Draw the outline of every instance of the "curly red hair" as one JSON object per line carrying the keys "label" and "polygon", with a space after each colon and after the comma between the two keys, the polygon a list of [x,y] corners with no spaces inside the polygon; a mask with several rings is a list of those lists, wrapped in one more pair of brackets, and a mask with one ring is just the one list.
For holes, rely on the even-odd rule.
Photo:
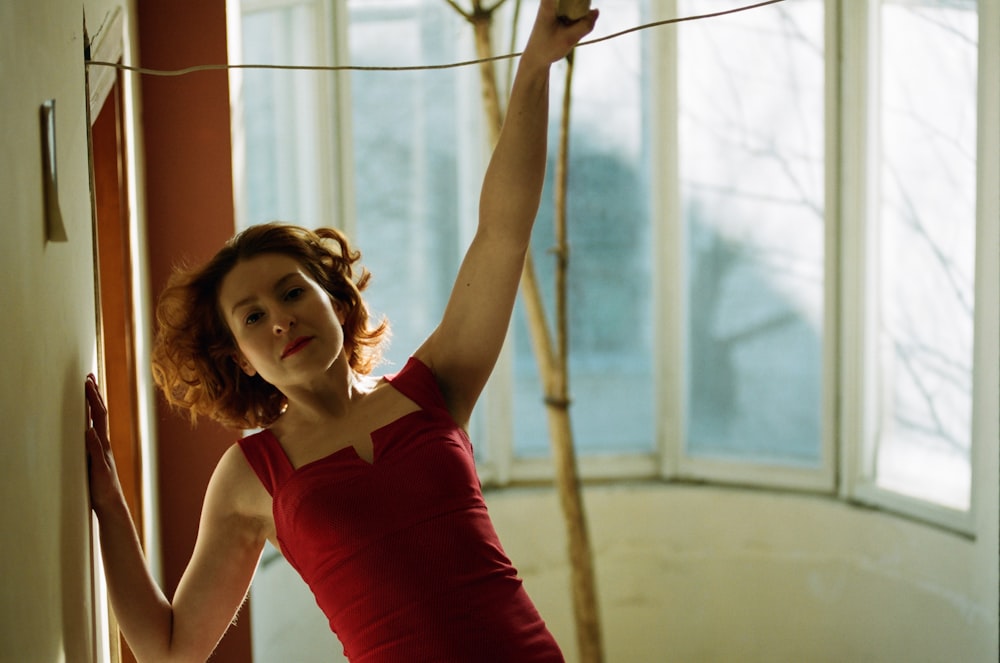
{"label": "curly red hair", "polygon": [[389,334],[388,322],[384,319],[374,327],[369,326],[369,312],[361,294],[368,284],[371,274],[357,264],[361,253],[352,249],[345,235],[332,228],[309,229],[282,223],[269,223],[251,227],[231,238],[217,254],[202,267],[175,270],[159,299],[156,311],[157,330],[152,355],[154,381],[172,406],[189,411],[193,422],[200,416],[207,416],[227,426],[243,429],[265,427],[276,421],[287,401],[282,393],[259,376],[247,376],[235,361],[237,345],[218,305],[219,292],[223,279],[239,262],[264,253],[284,254],[296,259],[317,283],[345,308],[344,339],[350,367],[358,374],[369,374],[381,360],[381,349]]}

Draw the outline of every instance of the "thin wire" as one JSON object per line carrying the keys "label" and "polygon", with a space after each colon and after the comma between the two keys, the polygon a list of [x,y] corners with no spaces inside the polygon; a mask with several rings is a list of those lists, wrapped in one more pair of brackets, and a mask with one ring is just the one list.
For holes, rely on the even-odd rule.
{"label": "thin wire", "polygon": [[[436,70],[462,67],[519,57],[524,52],[517,52],[478,59],[443,64],[390,66],[342,65],[288,65],[266,64],[213,64],[197,65],[173,70],[153,69],[106,61],[92,60],[85,61],[87,66],[104,66],[145,75],[168,77],[175,77],[203,71],[241,69],[297,70],[306,71],[403,71]],[[577,47],[586,46],[610,40],[638,31],[671,24],[719,17],[746,11],[778,3],[785,0],[765,0],[752,4],[703,14],[672,18],[640,25],[602,37],[578,43]]]}
{"label": "thin wire", "polygon": [[638,31],[660,26],[690,21],[721,17],[727,15],[759,8],[769,5],[776,4],[785,0],[765,0],[760,2],[735,8],[708,13],[674,18],[648,23],[605,36],[587,41],[580,42],[576,47],[591,45],[623,36]]}

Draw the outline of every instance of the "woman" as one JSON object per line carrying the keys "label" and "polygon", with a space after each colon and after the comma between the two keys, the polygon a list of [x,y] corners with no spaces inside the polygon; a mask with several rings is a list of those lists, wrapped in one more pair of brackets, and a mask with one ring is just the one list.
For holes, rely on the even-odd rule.
{"label": "woman", "polygon": [[225,451],[208,485],[195,549],[171,602],[167,600],[147,569],[117,478],[107,439],[106,411],[92,377],[86,383],[92,425],[87,432],[92,505],[98,519],[111,600],[123,634],[140,661],[180,660],[203,661],[211,654],[245,597],[265,541],[271,541],[307,580],[351,661],[511,661],[561,661],[563,657],[504,554],[483,504],[466,430],[474,406],[492,370],[508,325],[544,179],[549,69],[595,26],[596,10],[570,25],[556,18],[555,0],[542,1],[515,79],[506,120],[483,182],[478,230],[468,250],[440,324],[396,376],[369,378],[386,326],[370,328],[362,294],[368,275],[353,268],[358,256],[340,233],[272,224],[251,229],[231,240],[205,267],[176,275],[160,300],[153,375],[171,403],[239,428],[264,427]]}

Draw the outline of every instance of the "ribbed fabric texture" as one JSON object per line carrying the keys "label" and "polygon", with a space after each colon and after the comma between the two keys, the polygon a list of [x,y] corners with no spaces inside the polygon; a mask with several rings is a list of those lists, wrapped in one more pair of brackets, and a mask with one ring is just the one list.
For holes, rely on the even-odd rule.
{"label": "ribbed fabric texture", "polygon": [[267,430],[239,441],[246,458],[272,496],[275,525],[283,554],[308,583],[351,663],[562,663],[562,653],[521,585],[521,580],[504,552],[487,513],[467,436],[452,420],[431,370],[412,357],[398,374],[387,377],[392,386],[421,408],[372,433],[375,460],[369,465],[351,446],[295,470],[275,437]]}

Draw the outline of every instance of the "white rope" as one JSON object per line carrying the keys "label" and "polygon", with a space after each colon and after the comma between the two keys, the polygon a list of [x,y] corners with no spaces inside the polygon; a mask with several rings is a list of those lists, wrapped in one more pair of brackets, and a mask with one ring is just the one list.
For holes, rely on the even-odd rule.
{"label": "white rope", "polygon": [[[523,53],[517,52],[492,57],[435,65],[373,66],[353,65],[287,65],[265,64],[205,64],[170,70],[148,68],[106,61],[90,60],[86,61],[86,66],[103,66],[144,75],[167,77],[181,76],[203,71],[238,69],[259,69],[313,71],[407,71],[449,69],[518,57]],[[720,17],[783,2],[785,0],[765,0],[752,4],[703,14],[667,19],[637,26],[606,36],[578,43],[577,47],[592,45],[645,29],[684,22]]]}

